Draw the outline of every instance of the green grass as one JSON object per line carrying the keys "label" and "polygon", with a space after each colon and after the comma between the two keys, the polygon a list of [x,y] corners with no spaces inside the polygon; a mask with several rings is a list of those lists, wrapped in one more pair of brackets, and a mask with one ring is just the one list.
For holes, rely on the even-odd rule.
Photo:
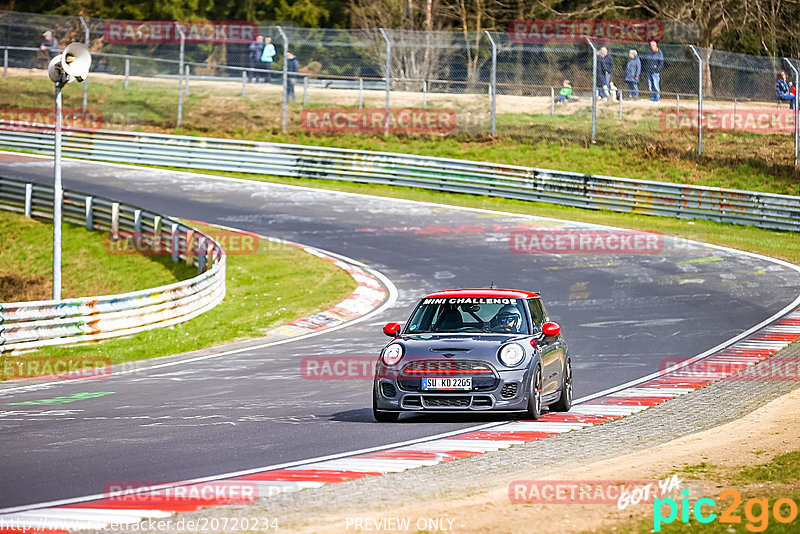
{"label": "green grass", "polygon": [[211,310],[187,322],[171,327],[147,331],[130,337],[83,345],[46,348],[30,353],[30,357],[104,357],[114,364],[180,353],[240,340],[262,336],[268,329],[326,308],[342,300],[355,289],[356,283],[350,275],[331,262],[303,252],[296,248],[261,240],[256,254],[228,254],[227,277],[227,293],[224,301]]}
{"label": "green grass", "polygon": [[[674,522],[661,526],[661,532],[668,534],[704,533],[717,534],[764,532],[783,534],[797,533],[800,517],[787,524],[776,521],[773,515],[773,506],[778,499],[789,498],[800,508],[800,492],[797,487],[800,476],[800,451],[793,451],[775,457],[770,462],[757,466],[738,469],[727,478],[733,483],[720,486],[716,484],[707,483],[704,497],[713,499],[718,505],[714,508],[703,506],[703,514],[716,513],[717,517],[712,523],[702,524],[695,519],[692,512],[697,495],[689,495],[690,514],[688,523],[682,523],[680,509]],[[653,516],[615,528],[617,534],[633,534],[654,532]],[[727,495],[725,499],[720,498],[722,492],[728,489],[736,489],[741,497],[741,502],[734,508],[730,508],[731,515],[740,517],[741,523],[720,522],[722,512],[734,504],[733,498]],[[693,474],[706,474],[715,467],[703,462],[694,466],[687,467]],[[747,502],[752,499],[767,500],[769,514],[762,516],[760,506]],[[789,509],[785,504],[782,508],[784,517],[789,515]],[[667,515],[670,508],[665,504],[662,514]],[[745,512],[750,508],[751,518]]]}
{"label": "green grass", "polygon": [[[590,140],[590,118],[584,105],[574,114],[558,115],[523,113],[502,113],[498,115],[498,137],[492,139],[486,132],[469,134],[396,136],[364,135],[318,135],[305,133],[300,126],[300,104],[290,104],[288,118],[289,134],[280,134],[280,93],[259,93],[263,88],[249,85],[246,100],[240,100],[238,83],[191,82],[189,95],[185,98],[182,128],[176,130],[177,108],[177,83],[173,80],[132,78],[128,90],[124,90],[121,79],[94,76],[89,85],[90,108],[101,111],[104,127],[205,136],[235,138],[406,153],[487,161],[640,179],[714,186],[795,195],[800,195],[800,173],[793,169],[793,140],[791,135],[757,135],[749,133],[707,133],[704,139],[704,155],[698,157],[696,134],[690,131],[663,132],[659,124],[660,107],[617,121],[615,106],[600,106],[597,144]],[[38,77],[11,77],[0,80],[0,106],[7,110],[27,108],[48,108],[53,90],[51,82],[42,75]],[[68,86],[64,92],[64,108],[80,109],[83,94],[79,87]],[[343,105],[310,103],[309,107]]]}
{"label": "green grass", "polygon": [[[169,257],[109,254],[106,245],[107,234],[87,231],[81,227],[64,223],[62,233],[62,298],[120,293],[164,285],[196,276],[196,269],[179,263],[174,265]],[[0,210],[0,302],[50,299],[52,295],[52,225],[26,218],[16,213]]]}

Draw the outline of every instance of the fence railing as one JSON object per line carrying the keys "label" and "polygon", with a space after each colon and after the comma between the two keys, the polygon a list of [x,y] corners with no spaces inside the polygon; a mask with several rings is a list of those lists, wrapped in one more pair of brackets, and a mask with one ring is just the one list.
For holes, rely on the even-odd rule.
{"label": "fence railing", "polygon": [[[213,238],[176,220],[125,204],[72,191],[64,191],[63,220],[84,226],[88,230],[101,230],[109,232],[109,247],[117,240],[131,240],[144,250],[161,250],[175,261],[183,261],[190,265],[196,265],[199,274],[193,278],[164,286],[121,294],[42,301],[0,303],[0,352],[98,340],[128,335],[150,329],[164,327],[186,321],[215,307],[225,296],[226,255],[223,249]],[[16,212],[35,219],[52,221],[53,188],[0,177],[0,209]]]}
{"label": "fence railing", "polygon": [[[800,197],[748,191],[630,179],[465,160],[335,148],[119,131],[98,130],[94,131],[72,131],[64,134],[63,149],[65,156],[101,161],[213,170],[406,186],[450,192],[484,195],[578,207],[691,219],[702,219],[774,229],[800,231]],[[52,134],[47,131],[30,128],[23,131],[8,129],[8,123],[0,120],[0,148],[43,153],[52,153]]]}

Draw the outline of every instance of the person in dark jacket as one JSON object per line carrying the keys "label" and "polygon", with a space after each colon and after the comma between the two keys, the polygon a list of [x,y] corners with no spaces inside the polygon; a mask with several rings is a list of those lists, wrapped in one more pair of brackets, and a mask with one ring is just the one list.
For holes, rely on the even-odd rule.
{"label": "person in dark jacket", "polygon": [[633,49],[629,51],[629,59],[626,65],[625,74],[625,80],[628,86],[628,99],[638,99],[639,93],[638,85],[641,73],[641,61],[636,50]]}
{"label": "person in dark jacket", "polygon": [[603,100],[607,101],[610,94],[609,87],[611,76],[611,72],[613,71],[614,63],[613,59],[606,46],[601,46],[597,53],[597,63],[596,84],[598,97],[602,96]]}
{"label": "person in dark jacket", "polygon": [[654,102],[658,102],[660,98],[660,74],[664,64],[664,58],[663,54],[659,49],[656,41],[650,41],[650,51],[646,57],[645,65],[650,95],[650,100]]}
{"label": "person in dark jacket", "polygon": [[260,60],[264,47],[264,37],[260,35],[249,46],[249,64],[248,79],[252,82],[257,81],[257,71],[260,66]]}
{"label": "person in dark jacket", "polygon": [[787,75],[785,71],[781,71],[777,78],[776,87],[776,96],[779,101],[788,101],[790,104],[790,109],[794,109],[794,103],[795,97],[792,93],[792,89],[787,80]]}
{"label": "person in dark jacket", "polygon": [[292,73],[298,73],[298,62],[295,55],[291,52],[287,52],[287,71],[289,74],[287,81],[287,98],[290,97],[296,103],[295,90],[296,77],[291,76]]}

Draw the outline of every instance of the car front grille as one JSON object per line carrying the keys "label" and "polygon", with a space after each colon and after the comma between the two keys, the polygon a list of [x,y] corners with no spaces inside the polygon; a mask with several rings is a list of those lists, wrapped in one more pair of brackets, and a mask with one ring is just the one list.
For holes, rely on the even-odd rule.
{"label": "car front grille", "polygon": [[518,387],[518,383],[507,383],[502,387],[501,394],[502,398],[506,399],[515,397],[517,393]]}
{"label": "car front grille", "polygon": [[418,360],[410,362],[403,368],[402,374],[412,376],[423,376],[444,375],[448,376],[457,375],[477,375],[494,376],[495,374],[491,366],[486,363],[480,361],[464,360],[444,360],[437,359],[433,360]]}
{"label": "car front grille", "polygon": [[432,407],[468,407],[471,402],[471,396],[448,396],[444,397],[436,396],[423,396],[424,405]]}

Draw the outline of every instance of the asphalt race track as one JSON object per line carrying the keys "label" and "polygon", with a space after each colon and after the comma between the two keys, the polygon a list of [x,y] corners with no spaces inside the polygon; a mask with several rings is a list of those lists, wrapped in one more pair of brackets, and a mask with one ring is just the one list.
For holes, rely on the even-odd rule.
{"label": "asphalt race track", "polygon": [[[65,161],[64,188],[126,201],[160,213],[241,228],[326,249],[363,262],[389,277],[400,291],[396,305],[375,319],[318,336],[262,349],[87,382],[64,382],[33,390],[0,391],[0,471],[0,509],[102,493],[106,484],[122,481],[156,483],[196,478],[378,446],[465,428],[493,420],[486,417],[403,417],[398,424],[376,424],[371,417],[370,381],[324,381],[303,379],[299,364],[301,357],[327,355],[376,355],[386,340],[379,327],[389,320],[404,321],[417,299],[427,292],[444,288],[494,285],[541,291],[553,319],[562,325],[573,359],[576,399],[657,371],[664,359],[687,359],[735,336],[789,305],[800,291],[800,274],[788,266],[732,251],[663,239],[663,249],[657,254],[520,254],[509,251],[509,231],[521,227],[561,224],[524,217],[246,181],[224,181],[198,175]],[[0,155],[0,175],[51,184],[52,160]],[[61,405],[7,405],[86,392],[108,392],[104,395]]]}

